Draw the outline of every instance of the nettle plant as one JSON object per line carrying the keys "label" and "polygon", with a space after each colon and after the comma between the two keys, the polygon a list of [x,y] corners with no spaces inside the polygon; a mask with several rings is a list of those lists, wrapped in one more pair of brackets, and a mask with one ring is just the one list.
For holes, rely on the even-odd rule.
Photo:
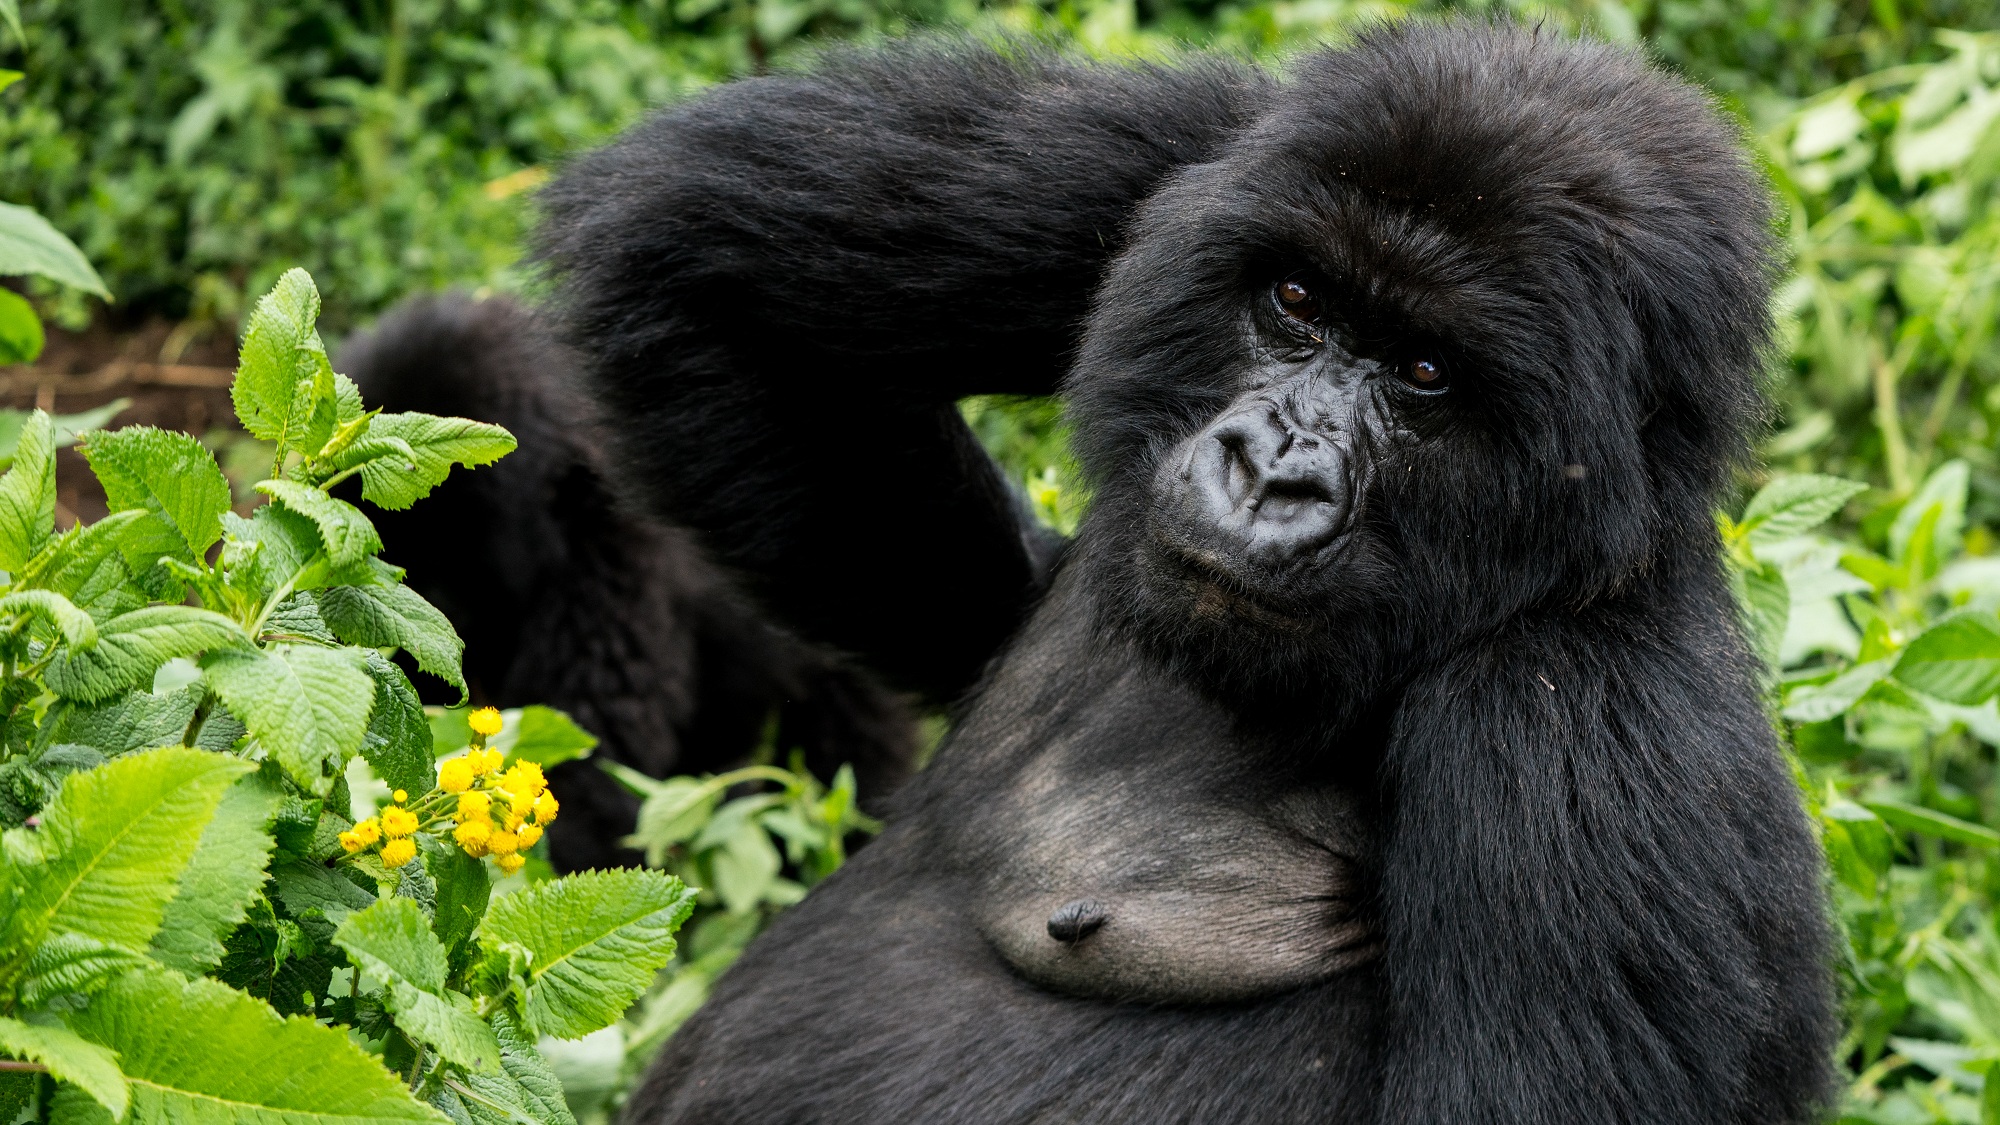
{"label": "nettle plant", "polygon": [[[214,458],[189,436],[141,427],[83,434],[79,444],[110,500],[107,519],[56,532],[53,422],[39,412],[26,422],[0,494],[0,1008],[0,1122],[434,1122],[570,1124],[560,1085],[535,1046],[540,1037],[579,1038],[617,1020],[668,962],[695,897],[673,876],[642,870],[575,874],[495,897],[488,864],[510,873],[559,809],[541,777],[551,747],[488,710],[465,717],[464,753],[437,763],[433,724],[391,651],[464,691],[459,639],[449,622],[376,557],[382,544],[366,515],[327,489],[357,475],[365,501],[407,508],[461,466],[486,465],[514,448],[505,430],[467,420],[366,410],[353,384],[332,370],[314,328],[319,298],[308,275],[294,270],[255,308],[231,394],[245,428],[277,451],[263,506],[241,518]],[[351,822],[346,769],[357,754],[396,793],[378,815]],[[587,734],[540,716],[564,753],[587,749]]]}

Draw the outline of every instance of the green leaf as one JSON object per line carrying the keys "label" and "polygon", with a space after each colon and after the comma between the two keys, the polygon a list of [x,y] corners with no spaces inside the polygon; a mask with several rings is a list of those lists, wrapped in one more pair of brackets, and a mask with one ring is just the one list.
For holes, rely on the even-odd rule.
{"label": "green leaf", "polygon": [[434,886],[435,898],[431,924],[455,969],[461,968],[468,959],[468,943],[484,915],[491,896],[491,883],[486,864],[445,840],[426,835],[420,839],[420,853]]}
{"label": "green leaf", "polygon": [[189,434],[136,425],[116,431],[100,431],[83,436],[79,446],[104,488],[111,511],[147,510],[179,536],[190,559],[199,558],[221,535],[221,516],[231,508],[229,485],[210,452]]}
{"label": "green leaf", "polygon": [[615,1021],[648,987],[657,971],[671,959],[675,946],[672,935],[693,908],[694,895],[679,880],[656,871],[625,869],[574,874],[495,899],[477,934],[482,946],[512,945],[528,955],[526,994],[521,1011],[524,1026],[536,1033],[576,1039]]}
{"label": "green leaf", "polygon": [[231,783],[255,767],[234,757],[183,748],[164,748],[118,758],[101,767],[69,776],[54,801],[46,808],[36,841],[45,860],[21,874],[21,896],[7,922],[1,949],[23,947],[46,933],[76,932],[134,950],[146,950],[207,823]]}
{"label": "green leaf", "polygon": [[116,1051],[132,1094],[132,1123],[185,1122],[194,1125],[385,1125],[402,1122],[445,1123],[445,1118],[415,1100],[401,1081],[349,1040],[343,1029],[324,1027],[308,1017],[281,1017],[264,1003],[210,979],[185,980],[163,971],[130,974],[96,996],[88,1007],[67,1017],[71,1027],[83,1037]]}
{"label": "green leaf", "polygon": [[1973,612],[1949,616],[1930,627],[1903,649],[1895,664],[1895,677],[1910,687],[1940,699],[1962,705],[1977,705],[2000,691],[2000,621],[1991,614]]}
{"label": "green leaf", "polygon": [[29,417],[22,430],[12,466],[0,480],[0,568],[17,576],[53,533],[56,496],[54,426],[47,413],[37,410]]}
{"label": "green leaf", "polygon": [[314,487],[290,480],[266,480],[255,485],[255,490],[272,498],[277,503],[311,520],[317,529],[334,567],[349,566],[382,550],[382,543],[372,523],[359,509]]}
{"label": "green leaf", "polygon": [[219,964],[225,952],[223,940],[242,921],[264,886],[266,868],[275,843],[268,827],[284,795],[281,788],[254,772],[228,789],[202,834],[200,844],[179,881],[177,892],[167,909],[152,943],[153,956],[162,963],[196,976]]}
{"label": "green leaf", "polygon": [[32,363],[41,353],[45,345],[45,331],[39,315],[28,300],[10,289],[0,287],[0,365],[26,363]]}
{"label": "green leaf", "polygon": [[1826,684],[1802,686],[1791,691],[1786,699],[1783,715],[1794,722],[1807,723],[1827,720],[1846,712],[1871,688],[1888,676],[1895,662],[1893,658],[1885,658],[1856,665]]}
{"label": "green leaf", "polygon": [[[289,510],[269,504],[257,508],[248,520],[227,512],[222,521],[229,537],[221,563],[230,573],[231,586],[265,598],[290,582],[296,590],[311,589],[316,583],[301,574],[321,550],[317,529],[309,519]],[[323,563],[312,565],[315,570],[323,569]]]}
{"label": "green leaf", "polygon": [[[283,443],[294,415],[293,398],[302,375],[316,376],[318,364],[313,350],[319,343],[314,326],[320,307],[320,297],[309,274],[301,268],[287,271],[268,294],[260,298],[250,317],[240,350],[238,371],[231,386],[232,401],[240,421],[251,434],[263,440]],[[325,358],[322,345],[316,358]]]}
{"label": "green leaf", "polygon": [[73,242],[54,228],[46,219],[30,208],[0,202],[0,275],[34,274],[94,294],[107,301],[112,299],[101,278]]}
{"label": "green leaf", "polygon": [[[445,418],[419,413],[378,414],[367,431],[368,439],[378,442],[393,438],[406,442],[415,459],[407,460],[400,454],[382,456],[362,462],[349,455],[339,467],[362,463],[363,498],[391,511],[408,508],[445,480],[454,464],[477,467],[496,461],[517,447],[515,438],[502,427],[460,418]],[[351,454],[362,448],[359,442]]]}
{"label": "green leaf", "polygon": [[123,559],[128,537],[136,524],[149,518],[143,511],[115,512],[92,524],[81,524],[52,539],[18,574],[23,585],[51,590],[85,608],[114,607],[120,612],[144,605],[143,595],[133,594],[138,604],[121,604],[120,591],[132,573]]}
{"label": "green leaf", "polygon": [[93,619],[63,596],[51,590],[19,590],[0,598],[0,614],[29,614],[46,621],[60,633],[64,641],[74,650],[94,647],[98,639],[98,629]]}
{"label": "green leaf", "polygon": [[1894,801],[1870,801],[1863,804],[1888,824],[1910,831],[1977,847],[2000,848],[2000,832],[1930,809]]}
{"label": "green leaf", "polygon": [[0,1050],[12,1057],[42,1063],[59,1080],[73,1084],[101,1104],[115,1117],[122,1116],[128,1106],[128,1092],[114,1053],[62,1027],[29,1024],[0,1016]]}
{"label": "green leaf", "polygon": [[376,684],[375,700],[361,750],[377,776],[393,789],[403,789],[413,793],[423,793],[434,787],[434,762],[431,733],[423,705],[401,669],[371,649],[366,654],[366,670]]}
{"label": "green leaf", "polygon": [[458,690],[462,699],[467,691],[460,662],[464,645],[448,619],[414,590],[399,584],[356,586],[330,586],[318,594],[322,617],[344,642],[373,648],[398,647],[410,653],[420,669],[438,677]]}
{"label": "green leaf", "polygon": [[500,1045],[503,1074],[464,1076],[464,1092],[472,1095],[463,1102],[473,1120],[481,1125],[494,1125],[525,1120],[542,1125],[575,1125],[559,1079],[531,1041],[503,1011],[494,1016],[494,1029]]}
{"label": "green leaf", "polygon": [[395,1015],[397,1025],[413,1037],[434,1047],[444,1059],[475,1071],[499,1072],[500,1047],[491,1029],[476,1016],[467,997],[446,991],[447,955],[419,904],[407,898],[382,898],[367,909],[350,915],[340,926],[333,939],[366,974],[386,987],[387,1005]]}
{"label": "green leaf", "polygon": [[100,989],[113,978],[133,969],[148,967],[150,962],[141,954],[110,945],[82,934],[62,933],[47,938],[37,946],[24,967],[18,994],[21,1007],[28,1010],[39,1009],[55,998],[66,995],[88,995]]}
{"label": "green leaf", "polygon": [[[19,16],[18,0],[0,0],[0,17],[4,17],[7,28],[12,32],[17,42],[25,45],[25,36]],[[18,72],[5,72],[14,76],[4,84],[9,86],[21,76]]]}
{"label": "green leaf", "polygon": [[272,877],[277,886],[280,900],[292,915],[303,920],[316,913],[334,926],[339,926],[352,912],[367,909],[377,898],[342,875],[319,864],[292,860],[278,864],[273,870]]}
{"label": "green leaf", "polygon": [[174,658],[205,652],[249,649],[249,638],[234,621],[210,611],[178,605],[145,606],[114,617],[98,626],[98,645],[86,650],[70,650],[60,653],[46,670],[45,680],[50,690],[63,697],[88,703],[100,701],[150,681],[160,665]]}
{"label": "green leaf", "polygon": [[214,691],[296,783],[316,795],[325,795],[350,758],[361,748],[376,687],[366,671],[364,654],[354,649],[330,649],[301,645],[279,645],[267,651],[233,649],[210,652],[201,665]]}
{"label": "green leaf", "polygon": [[[645,850],[648,864],[656,867],[664,864],[668,849],[690,839],[708,823],[720,801],[721,794],[698,779],[682,776],[659,781],[646,777],[652,784],[647,790],[636,819],[635,831],[621,841],[626,846]],[[617,763],[599,762],[618,777],[630,768]]]}
{"label": "green leaf", "polygon": [[1849,500],[1867,489],[1866,484],[1819,474],[1798,474],[1775,479],[1761,489],[1745,508],[1742,524],[1754,544],[1763,545],[1779,542],[1808,532],[1838,512]]}
{"label": "green leaf", "polygon": [[144,690],[125,693],[99,705],[80,705],[64,700],[52,705],[44,729],[50,742],[70,742],[94,747],[110,756],[153,747],[179,744],[196,710],[203,690],[198,683],[160,696]]}
{"label": "green leaf", "polygon": [[488,744],[499,749],[511,759],[529,760],[545,767],[585,757],[599,744],[597,738],[579,726],[564,712],[541,705],[530,705],[514,711],[503,712],[503,731]]}
{"label": "green leaf", "polygon": [[1927,553],[1933,556],[1925,573],[1936,573],[1935,561],[1949,558],[1957,553],[1963,532],[1967,491],[1969,484],[1969,466],[1964,460],[1951,460],[1933,471],[1916,493],[1900,510],[1890,529],[1890,557],[1900,563],[1911,561],[1910,554],[1919,526],[1928,519],[1932,521]]}
{"label": "green leaf", "polygon": [[433,706],[426,709],[427,716],[432,733],[434,757],[448,755],[468,746],[472,736],[469,720],[472,709],[468,706],[441,707]]}

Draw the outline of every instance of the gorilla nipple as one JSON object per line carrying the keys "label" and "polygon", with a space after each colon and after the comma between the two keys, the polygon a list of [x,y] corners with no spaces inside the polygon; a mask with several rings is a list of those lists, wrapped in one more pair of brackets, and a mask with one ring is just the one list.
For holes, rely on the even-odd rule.
{"label": "gorilla nipple", "polygon": [[1072,901],[1058,908],[1047,920],[1047,932],[1051,938],[1067,945],[1072,945],[1088,937],[1099,929],[1107,917],[1107,910],[1101,903],[1088,898]]}

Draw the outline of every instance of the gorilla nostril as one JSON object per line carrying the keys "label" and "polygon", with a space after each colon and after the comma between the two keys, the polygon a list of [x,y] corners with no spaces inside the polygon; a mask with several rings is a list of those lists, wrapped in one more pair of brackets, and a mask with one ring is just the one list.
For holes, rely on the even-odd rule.
{"label": "gorilla nostril", "polygon": [[1108,916],[1108,912],[1102,904],[1092,899],[1079,899],[1059,907],[1048,919],[1046,926],[1050,938],[1068,945],[1072,945],[1088,937],[1100,928]]}
{"label": "gorilla nostril", "polygon": [[1240,507],[1247,501],[1253,502],[1261,474],[1252,460],[1247,443],[1241,434],[1232,431],[1219,434],[1216,439],[1223,449],[1224,492],[1232,506]]}

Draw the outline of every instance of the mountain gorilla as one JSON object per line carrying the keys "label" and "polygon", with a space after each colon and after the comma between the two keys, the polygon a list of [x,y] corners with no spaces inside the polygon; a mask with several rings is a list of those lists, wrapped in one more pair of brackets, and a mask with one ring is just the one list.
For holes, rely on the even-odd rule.
{"label": "mountain gorilla", "polygon": [[[1761,413],[1756,387],[1772,267],[1766,201],[1734,135],[1698,93],[1621,50],[1508,27],[1433,24],[1385,30],[1297,62],[1282,81],[1218,59],[1125,67],[944,43],[835,56],[809,75],[740,81],[660,116],[567,170],[548,191],[540,254],[558,283],[558,309],[649,502],[697,531],[776,613],[907,686],[948,698],[984,676],[937,761],[898,796],[887,832],[755,943],[668,1048],[626,1112],[633,1123],[984,1122],[1782,1123],[1808,1121],[1830,1088],[1830,955],[1817,850],[1767,721],[1720,563],[1711,512]],[[961,395],[1066,392],[1095,505],[1044,588],[1018,507],[953,410]]]}

